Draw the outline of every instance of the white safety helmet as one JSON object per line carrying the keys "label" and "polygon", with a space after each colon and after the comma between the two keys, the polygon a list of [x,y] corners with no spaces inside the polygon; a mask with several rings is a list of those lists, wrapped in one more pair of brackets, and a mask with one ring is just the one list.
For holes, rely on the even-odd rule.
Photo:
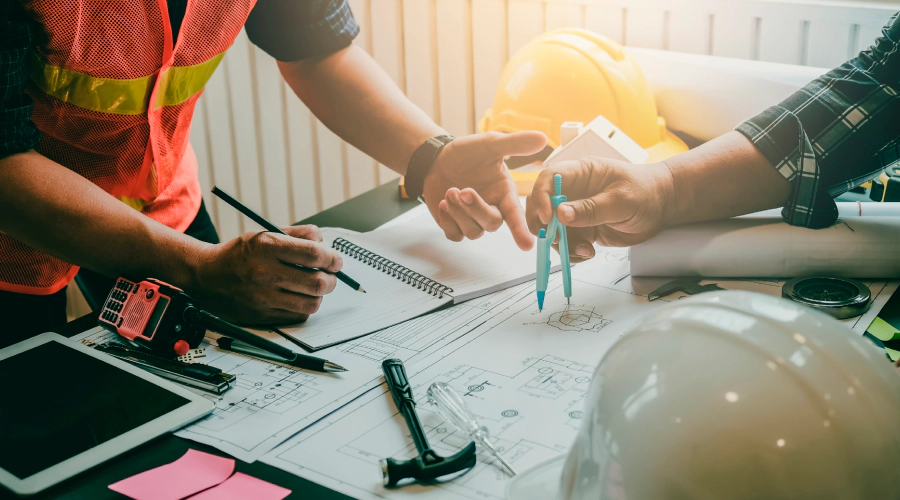
{"label": "white safety helmet", "polygon": [[586,414],[572,449],[565,455],[523,472],[509,483],[506,495],[511,500],[834,499],[883,499],[900,497],[895,475],[900,463],[900,376],[879,350],[831,317],[789,301],[755,293],[730,291],[698,295],[655,310],[612,346],[597,368],[584,405]]}

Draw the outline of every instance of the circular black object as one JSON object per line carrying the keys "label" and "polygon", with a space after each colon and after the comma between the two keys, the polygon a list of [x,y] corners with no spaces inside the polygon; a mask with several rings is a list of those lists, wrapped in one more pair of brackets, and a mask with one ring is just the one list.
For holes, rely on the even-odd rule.
{"label": "circular black object", "polygon": [[871,292],[865,284],[855,280],[844,278],[816,277],[806,277],[789,280],[782,288],[782,296],[821,311],[838,319],[844,319],[859,316],[866,312],[871,304]]}

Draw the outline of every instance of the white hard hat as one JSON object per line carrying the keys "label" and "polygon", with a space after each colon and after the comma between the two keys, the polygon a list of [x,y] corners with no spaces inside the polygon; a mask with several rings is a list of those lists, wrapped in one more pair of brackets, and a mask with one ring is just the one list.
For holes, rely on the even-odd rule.
{"label": "white hard hat", "polygon": [[521,473],[508,484],[507,497],[512,500],[558,500],[775,499],[883,499],[900,497],[895,474],[900,462],[900,376],[877,348],[829,316],[784,299],[746,292],[726,291],[693,296],[655,310],[612,346],[597,368],[585,402],[585,418],[570,453]]}

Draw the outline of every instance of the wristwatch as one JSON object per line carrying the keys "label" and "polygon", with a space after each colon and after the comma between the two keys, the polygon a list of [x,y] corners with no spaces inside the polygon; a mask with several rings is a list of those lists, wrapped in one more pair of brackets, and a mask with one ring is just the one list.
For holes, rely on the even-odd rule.
{"label": "wristwatch", "polygon": [[424,182],[436,159],[445,146],[455,139],[449,135],[441,135],[429,139],[419,147],[415,151],[410,159],[404,181],[404,188],[408,197],[412,199],[418,199],[423,202],[422,197],[424,189]]}

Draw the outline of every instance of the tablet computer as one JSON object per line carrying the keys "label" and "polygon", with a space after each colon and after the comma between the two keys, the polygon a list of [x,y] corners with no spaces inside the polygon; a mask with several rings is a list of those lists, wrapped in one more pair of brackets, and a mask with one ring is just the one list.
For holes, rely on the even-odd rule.
{"label": "tablet computer", "polygon": [[101,353],[54,333],[46,333],[0,350],[0,484],[20,495],[35,493],[165,433],[178,428],[211,412],[215,405],[205,398],[120,360]]}

